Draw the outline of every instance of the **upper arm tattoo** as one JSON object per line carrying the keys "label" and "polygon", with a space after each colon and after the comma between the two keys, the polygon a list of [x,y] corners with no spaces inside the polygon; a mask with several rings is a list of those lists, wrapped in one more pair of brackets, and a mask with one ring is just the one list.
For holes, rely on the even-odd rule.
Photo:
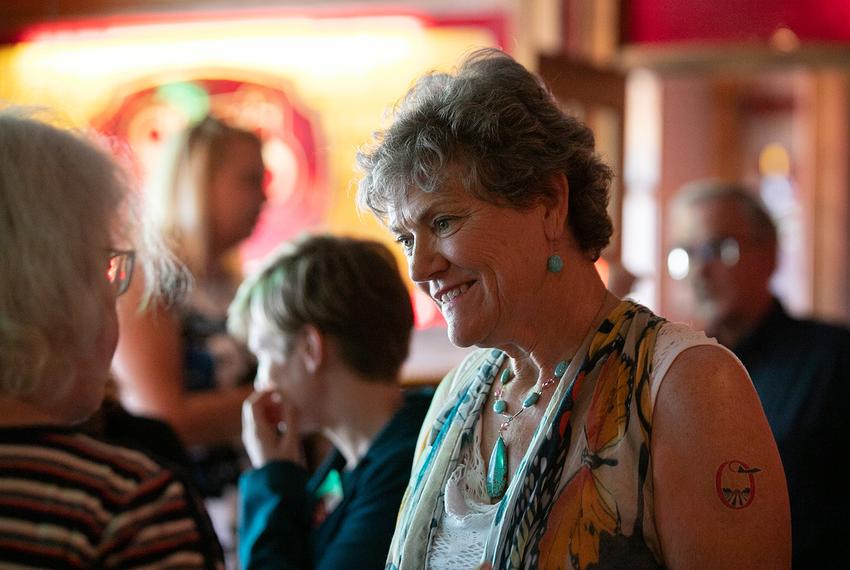
{"label": "upper arm tattoo", "polygon": [[751,467],[747,464],[738,460],[730,460],[721,464],[716,473],[716,492],[719,499],[724,506],[733,509],[742,509],[751,505],[756,495],[756,474],[762,470],[756,467]]}

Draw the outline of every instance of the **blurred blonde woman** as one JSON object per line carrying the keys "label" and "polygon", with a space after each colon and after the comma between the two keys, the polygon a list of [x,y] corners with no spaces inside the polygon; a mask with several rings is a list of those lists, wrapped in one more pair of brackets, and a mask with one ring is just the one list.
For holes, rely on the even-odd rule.
{"label": "blurred blonde woman", "polygon": [[54,128],[17,109],[0,110],[0,349],[0,568],[117,568],[158,567],[205,568],[222,567],[222,553],[204,510],[180,475],[142,453],[102,442],[87,435],[80,425],[101,405],[118,336],[117,298],[128,289],[135,265],[144,266],[148,285],[137,283],[137,298],[145,298],[159,281],[151,252],[139,239],[127,202],[127,187],[122,172],[109,157],[79,134]]}
{"label": "blurred blonde woman", "polygon": [[[121,337],[114,364],[123,403],[133,412],[162,418],[172,424],[189,448],[204,450],[194,476],[205,495],[218,495],[226,485],[235,481],[239,468],[233,447],[239,438],[241,401],[249,394],[255,366],[248,350],[225,333],[226,311],[239,279],[226,266],[235,246],[251,234],[265,199],[263,185],[265,171],[261,154],[261,141],[255,134],[229,125],[212,116],[186,128],[168,144],[165,160],[145,190],[145,203],[154,225],[194,276],[194,286],[186,301],[175,308],[162,306],[141,316],[130,303],[119,303]],[[132,301],[141,291],[141,284],[131,288],[128,298]]]}

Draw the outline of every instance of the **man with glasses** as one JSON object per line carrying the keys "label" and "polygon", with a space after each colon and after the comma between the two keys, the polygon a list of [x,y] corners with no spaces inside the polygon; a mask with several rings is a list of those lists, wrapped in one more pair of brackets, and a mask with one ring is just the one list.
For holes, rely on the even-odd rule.
{"label": "man with glasses", "polygon": [[739,185],[713,181],[701,181],[686,185],[674,199],[670,211],[672,249],[668,255],[668,269],[672,278],[686,281],[693,293],[694,316],[703,322],[707,333],[732,350],[749,371],[778,445],[788,481],[792,518],[793,568],[846,568],[846,555],[842,546],[844,520],[850,509],[850,494],[845,490],[850,478],[846,455],[850,445],[850,329],[790,317],[770,290],[769,282],[777,263],[778,242],[776,228],[767,210],[753,191]]}

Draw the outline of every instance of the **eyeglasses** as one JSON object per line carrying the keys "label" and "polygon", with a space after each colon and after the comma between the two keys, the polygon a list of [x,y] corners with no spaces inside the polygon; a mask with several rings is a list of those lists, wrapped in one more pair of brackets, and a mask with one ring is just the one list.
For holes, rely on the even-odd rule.
{"label": "eyeglasses", "polygon": [[133,274],[135,259],[135,252],[132,250],[118,250],[110,249],[108,252],[108,262],[107,279],[113,285],[116,296],[120,296],[127,291]]}
{"label": "eyeglasses", "polygon": [[684,247],[677,247],[670,250],[667,257],[667,266],[668,272],[673,279],[678,280],[684,279],[693,268],[694,263],[699,262],[703,264],[718,260],[726,267],[733,267],[740,261],[740,245],[737,239],[728,237]]}

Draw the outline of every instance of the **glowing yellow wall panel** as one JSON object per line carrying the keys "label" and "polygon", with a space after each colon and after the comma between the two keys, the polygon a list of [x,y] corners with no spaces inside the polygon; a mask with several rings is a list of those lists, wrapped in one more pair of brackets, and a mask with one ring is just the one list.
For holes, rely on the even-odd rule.
{"label": "glowing yellow wall panel", "polygon": [[319,18],[286,16],[190,22],[120,25],[39,32],[26,42],[0,50],[0,99],[18,103],[44,105],[61,111],[77,124],[85,124],[130,94],[161,83],[215,77],[283,85],[287,94],[312,113],[323,144],[327,181],[332,197],[325,219],[328,227],[336,231],[386,237],[371,219],[358,217],[352,204],[355,180],[354,155],[357,147],[369,139],[372,131],[384,123],[386,108],[402,95],[416,76],[429,69],[450,67],[471,48],[496,45],[496,32],[483,26],[440,26],[413,16],[390,16]]}

